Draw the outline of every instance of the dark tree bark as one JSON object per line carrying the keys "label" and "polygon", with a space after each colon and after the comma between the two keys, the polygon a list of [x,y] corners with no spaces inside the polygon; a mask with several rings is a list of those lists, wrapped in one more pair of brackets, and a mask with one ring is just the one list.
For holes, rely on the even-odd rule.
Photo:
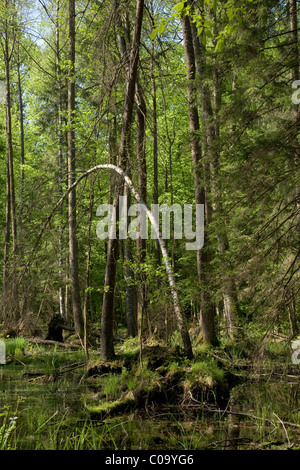
{"label": "dark tree bark", "polygon": [[[58,97],[58,165],[59,167],[58,184],[59,197],[61,197],[63,192],[63,167],[64,163],[63,150],[63,130],[62,128],[63,124],[62,113],[63,107],[62,86],[61,71],[60,48],[60,0],[57,0],[56,5],[56,68]],[[59,281],[60,285],[58,294],[59,300],[59,308],[60,314],[64,319],[65,323],[68,324],[68,318],[66,317],[65,298],[65,289],[63,286],[63,270],[62,270],[64,262],[63,247],[63,208],[61,205],[59,213],[59,257],[58,261],[59,267]]]}
{"label": "dark tree bark", "polygon": [[12,136],[11,107],[10,78],[10,65],[12,54],[13,49],[13,45],[11,46],[11,50],[9,50],[9,42],[8,23],[5,19],[5,51],[4,55],[5,63],[5,76],[6,98],[6,144],[7,158],[9,174],[9,188],[10,200],[11,222],[12,245],[13,253],[14,255],[16,253],[17,241],[17,228],[16,219],[15,196],[14,169],[13,155]]}
{"label": "dark tree bark", "polygon": [[[17,76],[18,92],[19,114],[19,118],[20,132],[19,136],[20,142],[20,163],[21,167],[20,174],[20,190],[19,201],[20,199],[18,218],[18,249],[19,255],[22,259],[24,256],[24,234],[23,213],[24,211],[23,206],[23,202],[25,183],[25,173],[24,169],[25,159],[25,146],[24,123],[24,109],[21,70],[20,45],[20,38],[18,38],[16,44],[16,56]],[[25,278],[21,276],[20,281],[20,289],[21,301],[20,316],[23,317],[26,305],[26,295]]]}
{"label": "dark tree bark", "polygon": [[[23,165],[25,164],[25,151],[24,128],[24,113],[23,96],[21,79],[21,75],[20,68],[21,66],[19,50],[19,39],[17,42],[17,68],[18,86],[19,108],[19,112],[20,134],[20,159],[21,169],[20,173],[21,191],[21,200],[22,198],[24,183],[24,178],[25,178]],[[21,214],[20,215],[20,220],[22,217],[22,203],[20,209]]]}
{"label": "dark tree bark", "polygon": [[[299,57],[298,34],[298,23],[297,4],[297,0],[289,0],[289,5],[290,33],[291,41],[293,49],[292,57],[293,61],[292,70],[292,78],[293,82],[299,80]],[[299,145],[297,140],[297,136],[299,135],[300,126],[299,105],[300,104],[294,103],[293,108],[295,128],[295,135],[294,144],[295,148],[294,155],[294,164],[296,173],[299,167],[300,154],[299,149]],[[296,187],[297,207],[298,213],[296,222],[297,234],[298,239],[300,240],[300,186],[299,183]]]}
{"label": "dark tree bark", "polygon": [[[138,178],[138,191],[143,201],[147,204],[147,174],[145,146],[146,132],[146,105],[138,79],[137,78],[135,99],[136,103],[136,149]],[[151,335],[151,327],[148,316],[147,287],[147,280],[145,274],[142,270],[139,276],[138,297],[138,321],[140,330],[139,333],[141,340],[148,323],[148,334]],[[138,237],[137,242],[137,256],[140,266],[142,266],[146,258],[146,240]]]}
{"label": "dark tree bark", "polygon": [[[219,121],[218,114],[221,102],[221,86],[216,62],[214,62],[213,73],[213,83],[214,89],[213,95],[208,85],[200,85],[201,89],[203,136],[203,153],[209,162],[210,181],[209,188],[212,204],[207,208],[208,218],[208,225],[213,217],[221,217],[222,213],[222,205],[221,196],[218,192],[219,154],[216,141],[219,134]],[[221,286],[223,296],[224,314],[226,322],[228,336],[233,338],[236,324],[236,315],[238,311],[238,305],[234,281],[230,276],[226,276]],[[200,44],[194,23],[191,27],[193,38],[196,62],[197,74],[205,79],[206,77],[206,51],[204,46]],[[217,233],[218,247],[221,254],[225,253],[229,248],[228,239],[225,224],[220,232]],[[214,102],[214,108],[213,110],[212,101]]]}
{"label": "dark tree bark", "polygon": [[94,204],[94,194],[95,178],[93,178],[92,185],[90,192],[90,198],[88,218],[87,223],[88,229],[87,252],[86,266],[85,279],[85,287],[83,307],[84,336],[83,340],[85,355],[88,360],[89,355],[88,348],[88,305],[90,296],[89,292],[90,282],[91,256],[92,249],[91,244],[91,235],[92,223]]}
{"label": "dark tree bark", "polygon": [[[196,204],[204,204],[206,209],[206,222],[209,218],[206,190],[200,178],[200,171],[202,164],[202,156],[200,138],[200,127],[196,93],[195,89],[196,65],[193,38],[190,20],[189,16],[182,17],[181,21],[187,70],[187,96],[188,100],[190,129],[195,191],[195,200]],[[215,319],[215,308],[210,296],[210,289],[207,268],[210,260],[209,247],[206,242],[203,249],[197,251],[197,258],[198,278],[200,283],[201,297],[201,303],[200,324],[203,341],[208,344],[212,344],[216,342]]]}
{"label": "dark tree bark", "polygon": [[[3,271],[3,299],[5,312],[5,316],[10,318],[15,323],[19,318],[19,311],[17,277],[16,266],[17,244],[17,227],[16,214],[15,193],[14,170],[12,134],[10,78],[10,65],[15,43],[15,32],[12,30],[12,39],[10,45],[10,35],[8,21],[6,18],[4,24],[4,38],[1,42],[4,57],[5,79],[5,96],[6,118],[6,222],[4,242]],[[10,238],[12,249],[12,261],[10,264]],[[9,2],[5,0],[5,10],[10,8]]]}
{"label": "dark tree bark", "polygon": [[[134,262],[133,255],[134,257],[133,241],[129,238],[123,242],[124,248],[124,258],[125,260],[124,273],[126,285],[126,316],[128,331],[128,335],[135,337],[138,333],[138,306],[143,305],[143,297],[140,292],[138,297],[137,284],[134,280],[135,276],[130,265]],[[115,10],[117,30],[117,36],[120,55],[124,65],[127,74],[129,74],[130,58],[130,46],[131,42],[130,31],[130,21],[128,11],[125,12],[125,17],[122,21],[119,9],[119,1],[115,0]],[[145,128],[144,116],[140,111],[138,83],[136,85],[135,101],[137,108],[137,145],[136,149],[138,165],[138,169],[140,169],[140,162],[144,157],[142,156],[144,148],[143,135],[143,128]],[[131,143],[129,135],[127,146],[127,169],[129,176],[131,164],[129,156],[130,152]],[[124,192],[124,196],[127,200],[127,207],[130,207],[130,192],[125,185]],[[143,96],[141,97],[142,101],[142,108],[144,104]],[[128,224],[129,226],[129,220],[126,214]],[[141,175],[140,170],[137,175]]]}
{"label": "dark tree bark", "polygon": [[[186,16],[181,18],[181,23],[184,41],[184,47],[187,71],[187,92],[189,115],[189,120],[191,140],[191,146],[193,166],[193,171],[195,191],[195,200],[196,204],[203,204],[204,200],[204,196],[203,181],[201,181],[200,174],[202,162],[202,157],[200,137],[200,126],[196,92],[195,81],[196,75],[195,58],[192,34],[189,16]],[[201,253],[197,252],[197,266],[199,279],[201,276]]]}
{"label": "dark tree bark", "polygon": [[[293,63],[292,68],[292,78],[293,82],[299,80],[299,57],[298,34],[298,23],[297,4],[297,0],[289,0],[288,4],[289,12],[290,36],[293,49],[292,54]],[[294,153],[292,160],[292,167],[294,168],[296,175],[299,170],[299,166],[300,156],[298,139],[300,127],[299,105],[294,102],[293,108],[295,131],[295,138],[293,139]],[[295,306],[290,304],[289,313],[290,326],[291,332],[291,336],[294,337],[299,334],[299,329]],[[300,237],[300,184],[296,184],[295,192],[296,194],[296,208],[297,212],[296,219],[296,237],[299,243]]]}
{"label": "dark tree bark", "polygon": [[[154,71],[154,64],[155,66],[154,57],[154,41],[152,41],[151,50],[151,74],[152,90],[152,94],[153,132],[153,204],[158,205],[159,190],[158,187],[158,134],[157,111],[157,88],[155,76]],[[158,240],[155,240],[155,258],[158,266],[161,262],[160,250]],[[151,6],[152,18],[153,16],[153,2],[151,2]]]}
{"label": "dark tree bark", "polygon": [[[124,269],[126,284],[126,317],[128,336],[132,337],[136,337],[138,333],[137,301],[137,291],[135,281],[135,275],[131,265],[133,258],[133,242],[130,237],[126,240],[124,240],[124,258],[125,264]],[[129,189],[127,185],[125,185],[124,190],[124,196],[127,202],[127,207],[130,207],[131,203],[131,194]],[[128,215],[126,213],[127,221],[127,227],[130,222]]]}
{"label": "dark tree bark", "polygon": [[3,278],[2,295],[2,299],[3,307],[5,308],[6,299],[8,294],[9,278],[9,271],[10,273],[9,264],[9,252],[10,242],[11,226],[10,222],[11,218],[10,201],[10,178],[9,165],[7,160],[6,165],[6,206],[5,210],[6,214],[5,223],[4,246],[3,257]]}
{"label": "dark tree bark", "polygon": [[[119,153],[119,165],[122,169],[126,168],[128,152],[128,145],[130,141],[131,128],[132,122],[138,66],[140,41],[144,7],[144,0],[137,0],[134,30],[130,55],[130,63],[127,77],[125,103]],[[102,360],[111,360],[115,357],[113,342],[114,303],[116,271],[118,252],[118,237],[114,239],[109,239],[108,244],[106,268],[101,323],[100,356]],[[113,204],[116,209],[116,214],[118,214],[119,202],[119,196],[123,193],[121,192],[122,186],[118,178],[116,185],[116,190]]]}
{"label": "dark tree bark", "polygon": [[[165,188],[165,192],[170,192],[170,202],[172,207],[174,201],[173,178],[173,161],[172,157],[173,153],[173,147],[176,137],[175,126],[176,120],[176,116],[174,116],[173,121],[173,133],[171,134],[168,115],[167,114],[167,106],[163,83],[163,80],[161,80],[161,87],[162,99],[164,111],[165,131],[168,144],[168,151],[167,149],[168,157],[168,162],[166,165]],[[171,213],[170,222],[170,227],[171,245],[170,247],[172,264],[173,270],[175,267],[175,251],[174,228],[174,215],[175,214]]]}
{"label": "dark tree bark", "polygon": [[[68,142],[68,188],[74,183],[76,175],[76,163],[75,140],[74,130],[75,126],[75,0],[69,0],[69,63],[68,86],[68,132],[67,136]],[[83,335],[83,318],[81,304],[81,300],[79,278],[78,255],[78,250],[76,212],[76,191],[70,191],[68,198],[69,236],[69,262],[71,287],[72,305],[75,328],[76,332],[81,336]]]}

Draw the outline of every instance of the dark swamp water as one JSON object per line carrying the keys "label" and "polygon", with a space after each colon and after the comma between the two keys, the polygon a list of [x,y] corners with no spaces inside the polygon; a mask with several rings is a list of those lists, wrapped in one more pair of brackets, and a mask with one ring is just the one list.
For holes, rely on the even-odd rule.
{"label": "dark swamp water", "polygon": [[89,385],[84,379],[84,371],[79,367],[66,369],[54,379],[51,375],[42,377],[31,368],[30,374],[21,362],[0,366],[0,449],[43,450],[97,450],[102,449],[119,450],[241,450],[282,449],[300,449],[300,430],[299,383],[297,375],[260,375],[255,379],[247,380],[231,389],[229,401],[220,409],[214,404],[193,403],[178,405],[157,405],[150,403],[142,409],[132,410],[118,416],[104,416],[95,419],[87,410],[93,398]]}

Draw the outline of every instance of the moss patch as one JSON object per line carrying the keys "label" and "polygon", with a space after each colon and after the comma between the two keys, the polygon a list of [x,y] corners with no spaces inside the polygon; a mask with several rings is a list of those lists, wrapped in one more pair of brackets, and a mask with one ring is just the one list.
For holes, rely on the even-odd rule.
{"label": "moss patch", "polygon": [[118,400],[103,402],[98,405],[92,406],[87,406],[87,409],[90,413],[90,419],[103,419],[107,415],[113,415],[123,413],[128,411],[136,406],[135,400],[128,397],[123,398]]}
{"label": "moss patch", "polygon": [[[219,402],[217,399],[224,400],[228,394],[227,372],[223,366],[211,356],[208,350],[202,351],[198,358],[192,361],[187,360],[183,355],[178,354],[178,349],[155,344],[144,348],[142,365],[139,361],[131,361],[129,367],[125,368],[124,356],[111,363],[94,362],[89,365],[87,375],[88,384],[97,395],[93,395],[92,400],[99,402],[92,406],[93,411],[109,413],[121,413],[129,405],[138,409],[146,408],[150,405],[177,404],[199,401]],[[87,409],[91,409],[89,404]]]}

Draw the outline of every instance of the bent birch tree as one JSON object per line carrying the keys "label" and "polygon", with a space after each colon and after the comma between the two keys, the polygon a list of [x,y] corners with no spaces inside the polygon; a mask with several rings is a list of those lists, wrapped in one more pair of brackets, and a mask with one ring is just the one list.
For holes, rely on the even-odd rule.
{"label": "bent birch tree", "polygon": [[107,169],[112,170],[122,177],[138,204],[142,205],[152,225],[157,237],[166,271],[172,297],[173,306],[178,328],[180,332],[183,344],[184,351],[187,358],[192,359],[193,355],[192,346],[185,316],[181,308],[177,287],[172,267],[168,257],[167,249],[159,229],[159,224],[151,211],[144,202],[128,176],[120,167],[112,164],[99,164],[83,173],[77,179],[68,189],[59,200],[46,220],[36,241],[34,249],[36,249],[43,234],[54,215],[70,192],[74,190],[81,181],[93,173],[100,170]]}

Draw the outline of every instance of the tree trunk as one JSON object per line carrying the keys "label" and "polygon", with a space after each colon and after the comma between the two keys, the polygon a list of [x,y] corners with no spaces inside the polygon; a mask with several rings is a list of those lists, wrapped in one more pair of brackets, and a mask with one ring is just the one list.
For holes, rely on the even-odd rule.
{"label": "tree trunk", "polygon": [[[24,238],[23,213],[23,205],[25,178],[24,166],[25,162],[25,147],[24,124],[24,113],[23,94],[21,76],[21,62],[19,48],[20,50],[20,40],[18,37],[17,44],[17,54],[16,58],[17,72],[18,94],[19,110],[20,140],[20,163],[21,167],[20,174],[20,194],[19,198],[20,202],[19,206],[18,223],[18,245],[19,255],[22,259],[24,256]],[[22,297],[20,313],[21,318],[23,316],[26,304],[26,296],[25,279],[23,276],[20,280],[20,293]]]}
{"label": "tree trunk", "polygon": [[[4,32],[4,56],[5,78],[5,94],[6,116],[6,175],[7,179],[6,184],[6,223],[4,249],[4,267],[3,271],[4,277],[3,281],[4,305],[6,316],[9,316],[11,321],[16,322],[19,318],[18,286],[16,266],[17,236],[16,208],[15,201],[14,168],[13,156],[12,135],[11,106],[10,81],[10,64],[14,46],[14,39],[10,47],[9,42],[9,36],[8,21],[6,18]],[[10,236],[12,239],[12,264],[9,263]],[[9,7],[7,0],[5,2],[5,8]]]}
{"label": "tree trunk", "polygon": [[10,82],[10,64],[12,52],[12,49],[10,52],[9,50],[8,27],[6,19],[5,40],[5,75],[6,97],[6,142],[7,158],[9,173],[9,187],[10,201],[11,221],[11,225],[12,245],[13,255],[16,255],[17,239],[16,211],[15,204],[15,191],[13,161],[12,133],[11,112],[11,105]]}
{"label": "tree trunk", "polygon": [[[289,8],[290,35],[293,51],[292,56],[293,60],[292,73],[292,82],[299,81],[299,57],[298,34],[298,25],[297,4],[297,0],[289,0],[288,4]],[[295,130],[295,137],[293,142],[294,148],[294,154],[292,164],[296,175],[299,170],[300,153],[299,155],[299,144],[298,139],[300,127],[299,110],[299,105],[294,102],[293,107]],[[291,334],[294,337],[299,334],[299,329],[295,306],[291,305],[290,304],[289,315]],[[300,237],[300,185],[296,184],[295,192],[296,196],[296,208],[297,212],[296,219],[296,237],[299,243]]]}
{"label": "tree trunk", "polygon": [[[192,359],[193,357],[193,353],[189,334],[185,317],[181,309],[176,283],[172,268],[170,264],[167,250],[164,241],[161,236],[158,222],[142,200],[138,192],[134,187],[132,182],[122,169],[113,165],[98,165],[81,176],[80,179],[74,184],[78,184],[83,177],[87,176],[98,169],[104,168],[111,169],[118,173],[125,181],[134,197],[138,203],[143,205],[152,225],[153,226],[160,244],[161,254],[165,265],[172,298],[173,301],[174,311],[178,327],[181,336],[186,357]],[[207,328],[211,327],[211,323],[207,323]]]}
{"label": "tree trunk", "polygon": [[5,314],[5,318],[7,316],[6,307],[6,301],[9,294],[9,275],[10,271],[9,266],[9,256],[10,242],[11,226],[10,219],[11,215],[10,204],[10,176],[8,160],[7,159],[6,166],[6,204],[5,211],[6,215],[5,222],[4,247],[3,256],[3,275],[2,298],[2,302]]}
{"label": "tree trunk", "polygon": [[[25,175],[24,174],[25,154],[24,131],[24,113],[23,98],[21,78],[20,67],[21,66],[19,52],[19,39],[17,45],[17,70],[18,84],[19,106],[19,112],[20,134],[20,159],[21,169],[20,173],[21,191],[21,201],[22,199],[23,190],[24,184],[24,179]],[[22,203],[20,206],[20,219],[22,224]]]}
{"label": "tree trunk", "polygon": [[[59,27],[60,21],[59,22],[60,8],[60,0],[57,0],[56,5],[56,71],[57,77],[58,99],[58,163],[59,167],[58,186],[59,196],[61,197],[63,190],[62,183],[63,185],[63,166],[64,162],[63,155],[63,134],[62,127],[63,123],[62,116],[62,84],[61,77],[60,54],[60,31]],[[64,262],[63,249],[63,208],[61,205],[59,213],[59,257],[58,261],[59,269],[59,283],[60,285],[58,294],[59,298],[59,311],[65,322],[67,325],[68,319],[66,318],[65,299],[65,289],[63,286],[63,272],[62,270]]]}
{"label": "tree trunk", "polygon": [[[136,337],[138,333],[137,303],[137,291],[135,281],[135,276],[131,266],[133,259],[133,250],[131,237],[126,240],[124,240],[124,258],[125,264],[124,268],[126,284],[126,320],[127,324],[128,336],[132,337]],[[130,207],[131,202],[131,198],[130,191],[127,185],[125,185],[124,190],[124,196],[126,199],[127,207]],[[129,226],[129,219],[127,211],[126,212],[127,222],[126,226]]]}
{"label": "tree trunk", "polygon": [[88,229],[87,252],[85,282],[84,300],[83,307],[83,312],[84,332],[83,339],[85,355],[88,360],[89,355],[88,348],[88,304],[89,298],[90,276],[91,254],[91,233],[93,213],[94,203],[94,193],[95,177],[92,182],[92,187],[90,191],[90,200],[88,218],[87,223]]}
{"label": "tree trunk", "polygon": [[[146,203],[147,199],[147,174],[145,149],[146,115],[146,104],[140,88],[138,80],[137,79],[136,88],[136,93],[135,97],[136,105],[136,151],[137,159],[138,181],[138,191],[143,201]],[[142,268],[139,275],[138,298],[138,314],[139,334],[142,341],[147,324],[148,326],[148,333],[151,337],[151,328],[148,316],[147,287],[147,280]],[[137,238],[137,256],[140,267],[145,263],[146,255],[146,240],[141,238]]]}
{"label": "tree trunk", "polygon": [[[126,166],[128,151],[128,146],[130,139],[132,121],[138,66],[140,41],[144,7],[144,0],[137,0],[135,21],[132,45],[130,55],[130,64],[127,77],[125,103],[119,153],[119,166],[124,169]],[[116,267],[118,252],[118,240],[117,239],[109,239],[108,244],[104,291],[101,322],[101,336],[100,341],[101,343],[100,356],[102,360],[110,360],[114,358],[113,333],[114,303],[116,272]],[[114,199],[114,206],[118,215],[119,209],[119,197],[122,193],[117,180],[117,188]]]}
{"label": "tree trunk", "polygon": [[[173,133],[172,137],[169,127],[169,120],[167,114],[167,105],[162,81],[161,86],[162,97],[164,112],[165,130],[168,143],[168,163],[166,166],[168,170],[166,177],[166,186],[165,190],[170,193],[170,202],[172,207],[174,202],[173,179],[173,163],[172,159],[173,151],[173,147],[175,140],[176,136],[175,129],[175,124],[176,118],[174,115],[173,126]],[[170,227],[171,247],[170,246],[172,264],[173,270],[175,267],[175,251],[174,228],[174,215],[175,214],[171,213],[170,223]]]}
{"label": "tree trunk", "polygon": [[[292,76],[292,82],[299,81],[299,57],[298,34],[298,25],[297,4],[297,0],[289,0],[290,35],[293,50],[292,59],[293,57]],[[297,138],[299,134],[300,127],[299,110],[299,104],[295,103],[294,102],[293,106],[295,129],[295,135],[294,144],[295,148],[294,155],[294,163],[295,171],[297,172],[299,165],[300,155],[299,148],[299,144]],[[298,240],[300,240],[300,185],[298,184],[296,185],[297,209],[298,213],[297,214],[296,227]]]}
{"label": "tree trunk", "polygon": [[[207,223],[211,223],[211,218],[213,215],[216,219],[222,215],[222,206],[221,195],[218,191],[219,184],[218,180],[219,158],[219,153],[217,147],[217,139],[219,135],[219,112],[221,101],[221,87],[216,60],[215,58],[213,69],[213,79],[214,93],[213,92],[214,110],[212,104],[212,93],[208,85],[201,85],[203,137],[203,150],[204,156],[208,157],[209,162],[210,184],[210,190],[212,203],[210,208],[210,202],[207,211],[209,215]],[[233,337],[235,331],[236,315],[238,308],[237,299],[234,280],[230,276],[226,276],[221,285],[223,298],[224,312],[227,328],[228,336]],[[191,28],[195,53],[195,57],[197,73],[202,79],[206,80],[206,52],[205,47],[200,44],[199,38],[194,24],[191,24]],[[217,233],[218,247],[221,254],[229,249],[229,245],[225,225],[223,225],[222,230]],[[206,263],[210,261],[210,254],[206,253],[207,258]],[[212,310],[215,307],[211,306]]]}
{"label": "tree trunk", "polygon": [[[202,157],[200,139],[200,129],[195,86],[194,82],[196,74],[196,68],[195,53],[191,25],[189,16],[182,17],[181,21],[187,70],[187,92],[189,112],[189,117],[194,178],[195,192],[195,200],[196,204],[204,204],[206,208],[206,221],[210,220],[207,208],[207,195],[199,176]],[[206,241],[204,248],[197,251],[197,258],[198,278],[200,282],[201,296],[201,307],[200,324],[203,341],[208,344],[212,344],[216,342],[215,320],[215,309],[212,301],[210,297],[210,289],[207,271],[207,267],[210,261],[209,248]]]}
{"label": "tree trunk", "polygon": [[[151,52],[151,74],[152,90],[153,124],[153,204],[158,205],[159,190],[158,189],[158,134],[157,111],[157,90],[156,81],[154,73],[154,41],[152,41]],[[159,244],[158,240],[155,240],[155,257],[157,265],[160,265],[161,261],[160,256],[160,251]],[[152,14],[153,16],[153,2],[151,2]]]}
{"label": "tree trunk", "polygon": [[[165,265],[172,298],[176,318],[178,327],[181,334],[185,353],[188,358],[192,358],[193,354],[191,344],[189,333],[187,327],[186,320],[181,308],[174,275],[169,260],[168,253],[166,249],[164,241],[161,237],[159,223],[151,212],[143,202],[130,179],[126,174],[122,168],[111,164],[101,164],[94,167],[82,174],[80,176],[66,192],[54,207],[44,223],[38,235],[32,254],[34,253],[48,225],[64,200],[70,192],[74,190],[81,181],[93,173],[103,169],[110,169],[114,171],[125,181],[138,204],[143,204],[146,212],[154,229],[160,244],[161,254]],[[113,316],[108,314],[108,318]]]}
{"label": "tree trunk", "polygon": [[[138,299],[137,286],[134,279],[134,273],[130,265],[134,262],[133,257],[133,242],[130,238],[123,242],[124,248],[124,258],[125,260],[124,273],[126,285],[126,318],[128,331],[128,335],[135,337],[138,333]],[[130,34],[130,21],[128,11],[126,11],[124,20],[122,21],[119,11],[119,0],[115,0],[115,5],[117,32],[117,37],[120,55],[125,67],[126,73],[129,77],[130,69],[130,59],[129,55],[131,39]],[[138,85],[136,85],[135,101],[138,109],[137,122],[137,162],[140,169],[140,163],[144,158],[144,145],[143,128],[145,128],[145,119],[142,112],[139,113],[140,108],[138,90]],[[130,134],[128,138],[127,160],[126,164],[128,169],[130,175],[130,168],[129,147],[131,147]],[[130,192],[125,185],[124,192],[128,208],[130,205]],[[140,291],[139,300],[140,311],[143,307],[143,297]],[[127,223],[127,227],[129,224],[128,215],[126,213]],[[142,107],[146,107],[142,98]],[[138,178],[142,177],[140,171]]]}
{"label": "tree trunk", "polygon": [[[75,51],[75,0],[69,0],[69,63],[68,86],[68,173],[68,188],[75,182],[76,169],[75,138]],[[78,254],[78,250],[76,214],[76,191],[70,191],[68,198],[69,236],[69,257],[72,305],[75,328],[76,332],[82,337],[83,333],[83,321],[79,280]]]}

